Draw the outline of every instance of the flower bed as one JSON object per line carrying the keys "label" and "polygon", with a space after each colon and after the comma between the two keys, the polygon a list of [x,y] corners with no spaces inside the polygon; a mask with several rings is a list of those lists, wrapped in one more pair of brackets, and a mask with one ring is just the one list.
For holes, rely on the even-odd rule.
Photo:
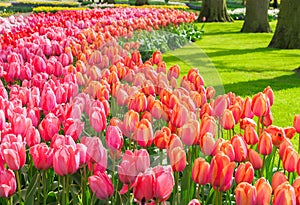
{"label": "flower bed", "polygon": [[1,82],[0,91],[0,128],[1,132],[0,159],[0,204],[13,204],[18,203],[59,204],[123,204],[135,202],[142,204],[187,204],[220,204],[224,201],[240,204],[261,202],[266,203],[281,204],[290,199],[293,204],[299,203],[299,180],[300,166],[298,154],[290,140],[300,129],[300,115],[295,116],[294,127],[281,128],[273,125],[271,107],[274,101],[273,91],[270,87],[250,98],[243,99],[232,93],[216,96],[214,87],[205,87],[204,81],[197,68],[191,69],[185,76],[180,76],[180,67],[175,65],[167,69],[160,51],[155,51],[149,60],[143,62],[139,51],[140,43],[136,41],[128,41],[120,46],[118,40],[121,36],[130,39],[138,29],[149,31],[156,28],[193,22],[196,18],[195,14],[178,10],[164,9],[106,9],[33,14],[27,17],[16,17],[0,22],[2,29],[0,39],[1,46],[0,59]]}

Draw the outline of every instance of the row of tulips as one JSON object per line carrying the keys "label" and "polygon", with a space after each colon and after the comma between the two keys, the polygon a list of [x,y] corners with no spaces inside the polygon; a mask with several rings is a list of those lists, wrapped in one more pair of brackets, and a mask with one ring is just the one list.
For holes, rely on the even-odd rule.
{"label": "row of tulips", "polygon": [[36,201],[45,204],[51,203],[70,204],[93,204],[98,203],[123,204],[135,202],[141,204],[164,204],[168,201],[173,204],[221,204],[225,201],[240,204],[289,204],[300,203],[299,179],[300,169],[299,155],[290,140],[300,129],[300,115],[295,116],[294,127],[281,128],[273,125],[271,107],[274,101],[274,95],[270,87],[250,98],[243,99],[232,93],[216,96],[214,88],[204,86],[204,81],[196,68],[192,69],[179,81],[180,67],[175,65],[167,69],[160,52],[156,51],[148,61],[142,62],[137,42],[127,43],[123,48],[116,43],[119,36],[131,36],[134,30],[163,26],[173,23],[190,22],[195,19],[195,14],[174,10],[152,9],[106,9],[102,10],[59,12],[55,14],[37,14],[24,18],[25,26],[11,26],[11,32],[1,36],[2,47],[1,66],[2,82],[0,89],[1,162],[0,189],[1,202],[8,204],[19,203],[32,204]]}

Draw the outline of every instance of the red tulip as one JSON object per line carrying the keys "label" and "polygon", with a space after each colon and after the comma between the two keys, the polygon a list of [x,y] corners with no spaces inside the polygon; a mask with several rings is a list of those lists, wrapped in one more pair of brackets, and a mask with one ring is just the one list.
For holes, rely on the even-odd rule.
{"label": "red tulip", "polygon": [[154,193],[154,197],[160,201],[158,202],[162,202],[167,200],[170,196],[172,192],[174,185],[174,178],[172,174],[172,168],[169,166],[164,167],[162,166],[158,166],[153,168],[153,172],[155,173]]}
{"label": "red tulip", "polygon": [[276,205],[283,205],[281,204],[290,205],[296,205],[296,197],[294,188],[287,182],[283,182],[285,183],[280,184],[274,191],[273,203],[271,204]]}
{"label": "red tulip", "polygon": [[183,171],[186,165],[186,154],[184,150],[180,147],[176,147],[172,149],[170,153],[170,163],[172,167],[173,171],[179,172]]}
{"label": "red tulip", "polygon": [[267,182],[265,178],[260,178],[255,182],[254,186],[256,187],[257,193],[257,205],[269,205],[270,203],[271,198],[272,194],[272,188],[268,182]]}
{"label": "red tulip", "polygon": [[194,144],[198,143],[199,136],[200,132],[200,123],[196,120],[190,119],[189,121],[185,123],[182,127],[178,129],[178,134],[181,138],[183,143],[188,146],[190,146]]}
{"label": "red tulip", "polygon": [[300,133],[300,114],[296,114],[298,115],[295,115],[293,123],[295,130],[296,128],[297,133]]}
{"label": "red tulip", "polygon": [[266,116],[270,111],[270,102],[268,97],[264,94],[260,92],[261,93],[257,93],[254,97],[253,96],[251,108],[253,113],[257,116],[260,117]]}
{"label": "red tulip", "polygon": [[208,177],[210,166],[208,162],[207,162],[202,158],[197,158],[194,162],[193,168],[192,171],[192,178],[194,182],[200,185],[204,185],[208,183],[209,183],[209,177]]}
{"label": "red tulip", "polygon": [[134,131],[134,138],[140,146],[145,147],[149,146],[152,144],[153,138],[153,132],[151,123],[146,119],[142,119],[137,125]]}
{"label": "red tulip", "polygon": [[151,170],[148,170],[144,173],[140,173],[137,177],[134,183],[133,192],[133,194],[136,200],[140,202],[146,202],[153,198],[154,194],[154,192],[155,176],[154,172],[150,169]]}
{"label": "red tulip", "polygon": [[89,117],[91,126],[96,132],[100,132],[104,130],[106,127],[106,118],[105,111],[102,109],[98,107],[92,107]]}
{"label": "red tulip", "polygon": [[283,172],[278,172],[280,171],[276,172],[275,172],[272,177],[272,190],[274,191],[277,187],[285,182],[287,182],[287,178]]}
{"label": "red tulip", "polygon": [[152,57],[150,60],[153,64],[159,65],[162,61],[162,57],[163,59],[162,54],[160,51],[157,50],[153,52]]}
{"label": "red tulip", "polygon": [[242,183],[238,184],[235,190],[235,194],[236,204],[239,205],[253,205],[257,203],[257,192],[256,188],[249,183],[247,182],[240,182]]}
{"label": "red tulip", "polygon": [[16,180],[14,172],[11,170],[0,169],[0,197],[7,198],[11,196],[15,193],[17,185],[16,182]]}
{"label": "red tulip", "polygon": [[248,148],[246,143],[241,135],[236,135],[232,137],[231,142],[232,145],[234,150],[235,156],[235,160],[236,162],[240,162],[244,161],[247,157],[248,153]]}
{"label": "red tulip", "polygon": [[98,198],[103,200],[106,199],[110,198],[113,194],[114,192],[114,188],[112,183],[110,179],[106,173],[104,172],[98,172],[88,178],[89,185],[92,191],[95,195]]}
{"label": "red tulip", "polygon": [[263,161],[260,156],[259,153],[258,153],[254,150],[253,149],[249,149],[248,153],[248,157],[250,162],[255,170],[257,170],[261,169],[263,165]]}
{"label": "red tulip", "polygon": [[245,182],[252,183],[252,181],[254,177],[254,169],[251,163],[249,162],[245,162],[247,163],[241,163],[238,167],[235,174],[235,180],[237,184],[242,183],[240,182]]}
{"label": "red tulip", "polygon": [[213,157],[210,165],[209,176],[210,182],[214,189],[219,189],[220,191],[224,191],[229,190],[232,184],[232,178],[235,166],[235,163],[230,161],[229,157],[221,153],[218,153]]}
{"label": "red tulip", "polygon": [[220,123],[225,130],[228,130],[233,129],[235,125],[235,121],[234,117],[232,113],[229,109],[225,109],[220,120]]}
{"label": "red tulip", "polygon": [[44,141],[51,141],[52,137],[59,132],[60,128],[60,120],[52,113],[48,113],[50,114],[47,114],[40,124],[39,127],[39,131],[41,136]]}
{"label": "red tulip", "polygon": [[55,152],[53,158],[53,165],[54,171],[57,175],[62,176],[70,174],[74,174],[78,169],[80,164],[80,154],[78,150],[72,146],[68,145],[64,145],[66,146],[63,146],[56,151]]}
{"label": "red tulip", "polygon": [[273,145],[272,146],[272,141],[271,137],[268,133],[264,131],[261,135],[259,139],[258,146],[258,150],[260,154],[264,155],[268,155],[272,153]]}
{"label": "red tulip", "polygon": [[52,168],[53,160],[54,150],[46,145],[45,143],[40,143],[42,144],[37,144],[31,147],[29,152],[32,157],[34,164],[35,167],[40,170],[48,170],[51,166]]}
{"label": "red tulip", "polygon": [[255,127],[251,126],[252,125],[247,125],[244,130],[244,138],[247,144],[250,145],[254,145],[259,141],[257,131],[256,133]]}
{"label": "red tulip", "polygon": [[122,133],[118,126],[115,126],[109,125],[106,131],[106,143],[109,149],[115,150],[119,150],[121,149],[123,145],[123,141],[124,141]]}

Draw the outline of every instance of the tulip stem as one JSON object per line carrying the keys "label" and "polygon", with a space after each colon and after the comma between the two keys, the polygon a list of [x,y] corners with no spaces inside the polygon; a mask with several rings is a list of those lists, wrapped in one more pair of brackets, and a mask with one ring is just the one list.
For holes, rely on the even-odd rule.
{"label": "tulip stem", "polygon": [[42,180],[43,182],[43,193],[44,197],[43,200],[43,204],[46,205],[47,203],[47,194],[48,196],[47,189],[47,171],[45,170],[43,170]]}
{"label": "tulip stem", "polygon": [[118,192],[119,180],[117,180],[116,188],[115,192],[114,196],[115,194],[114,199],[114,203],[112,204],[116,204],[117,200]]}
{"label": "tulip stem", "polygon": [[263,155],[263,163],[262,167],[260,171],[260,177],[263,177],[264,175],[264,171],[265,165],[266,155]]}
{"label": "tulip stem", "polygon": [[173,195],[173,203],[171,204],[178,205],[178,172],[175,171],[174,173],[175,187]]}
{"label": "tulip stem", "polygon": [[17,181],[18,189],[19,203],[20,205],[24,203],[22,202],[21,189],[21,185],[20,181],[19,170],[17,170],[16,173],[16,177]]}
{"label": "tulip stem", "polygon": [[82,201],[83,205],[87,205],[87,196],[86,198],[87,193],[85,192],[87,192],[86,187],[86,182],[87,184],[86,178],[87,176],[86,171],[86,167],[84,164],[83,168],[83,172],[82,185]]}
{"label": "tulip stem", "polygon": [[41,187],[40,183],[40,179],[42,175],[41,171],[40,173],[40,177],[38,177],[38,203],[40,204],[41,188],[40,185]]}
{"label": "tulip stem", "polygon": [[[204,191],[204,186],[206,185],[202,185],[201,188],[201,195],[202,201],[202,205],[205,205],[206,201],[205,202]],[[199,185],[198,189],[200,187],[200,183]]]}
{"label": "tulip stem", "polygon": [[160,165],[162,165],[163,161],[163,149],[160,149]]}

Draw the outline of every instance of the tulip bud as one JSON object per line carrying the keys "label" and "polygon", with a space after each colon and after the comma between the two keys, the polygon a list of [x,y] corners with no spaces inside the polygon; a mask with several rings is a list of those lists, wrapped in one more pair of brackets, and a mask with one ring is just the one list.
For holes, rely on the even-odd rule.
{"label": "tulip bud", "polygon": [[296,205],[296,197],[294,188],[287,182],[283,182],[285,183],[280,184],[274,191],[273,203],[271,204],[276,205],[280,205],[284,204],[289,205]]}
{"label": "tulip bud", "polygon": [[242,183],[240,182],[245,182],[252,183],[252,181],[254,177],[254,170],[252,164],[250,162],[246,162],[239,165],[236,171],[235,176],[235,180],[237,184]]}
{"label": "tulip bud", "polygon": [[202,158],[197,158],[194,162],[193,168],[192,171],[192,178],[194,182],[200,185],[204,185],[210,182],[208,177],[209,171],[210,166],[208,162],[207,162]]}
{"label": "tulip bud", "polygon": [[112,183],[110,179],[106,173],[105,172],[101,173],[102,172],[97,172],[96,174],[89,177],[88,179],[89,185],[93,193],[95,193],[95,196],[98,198],[103,200],[106,199],[110,198],[113,194],[114,192],[114,188]]}
{"label": "tulip bud", "polygon": [[235,190],[235,194],[236,204],[239,205],[249,204],[248,205],[256,204],[257,196],[257,192],[255,186],[253,186],[249,183],[247,182],[243,182],[239,184],[238,184]]}
{"label": "tulip bud", "polygon": [[271,198],[272,194],[272,188],[268,182],[267,182],[265,178],[260,178],[255,182],[254,186],[256,187],[257,193],[257,205],[269,205],[270,203]]}

